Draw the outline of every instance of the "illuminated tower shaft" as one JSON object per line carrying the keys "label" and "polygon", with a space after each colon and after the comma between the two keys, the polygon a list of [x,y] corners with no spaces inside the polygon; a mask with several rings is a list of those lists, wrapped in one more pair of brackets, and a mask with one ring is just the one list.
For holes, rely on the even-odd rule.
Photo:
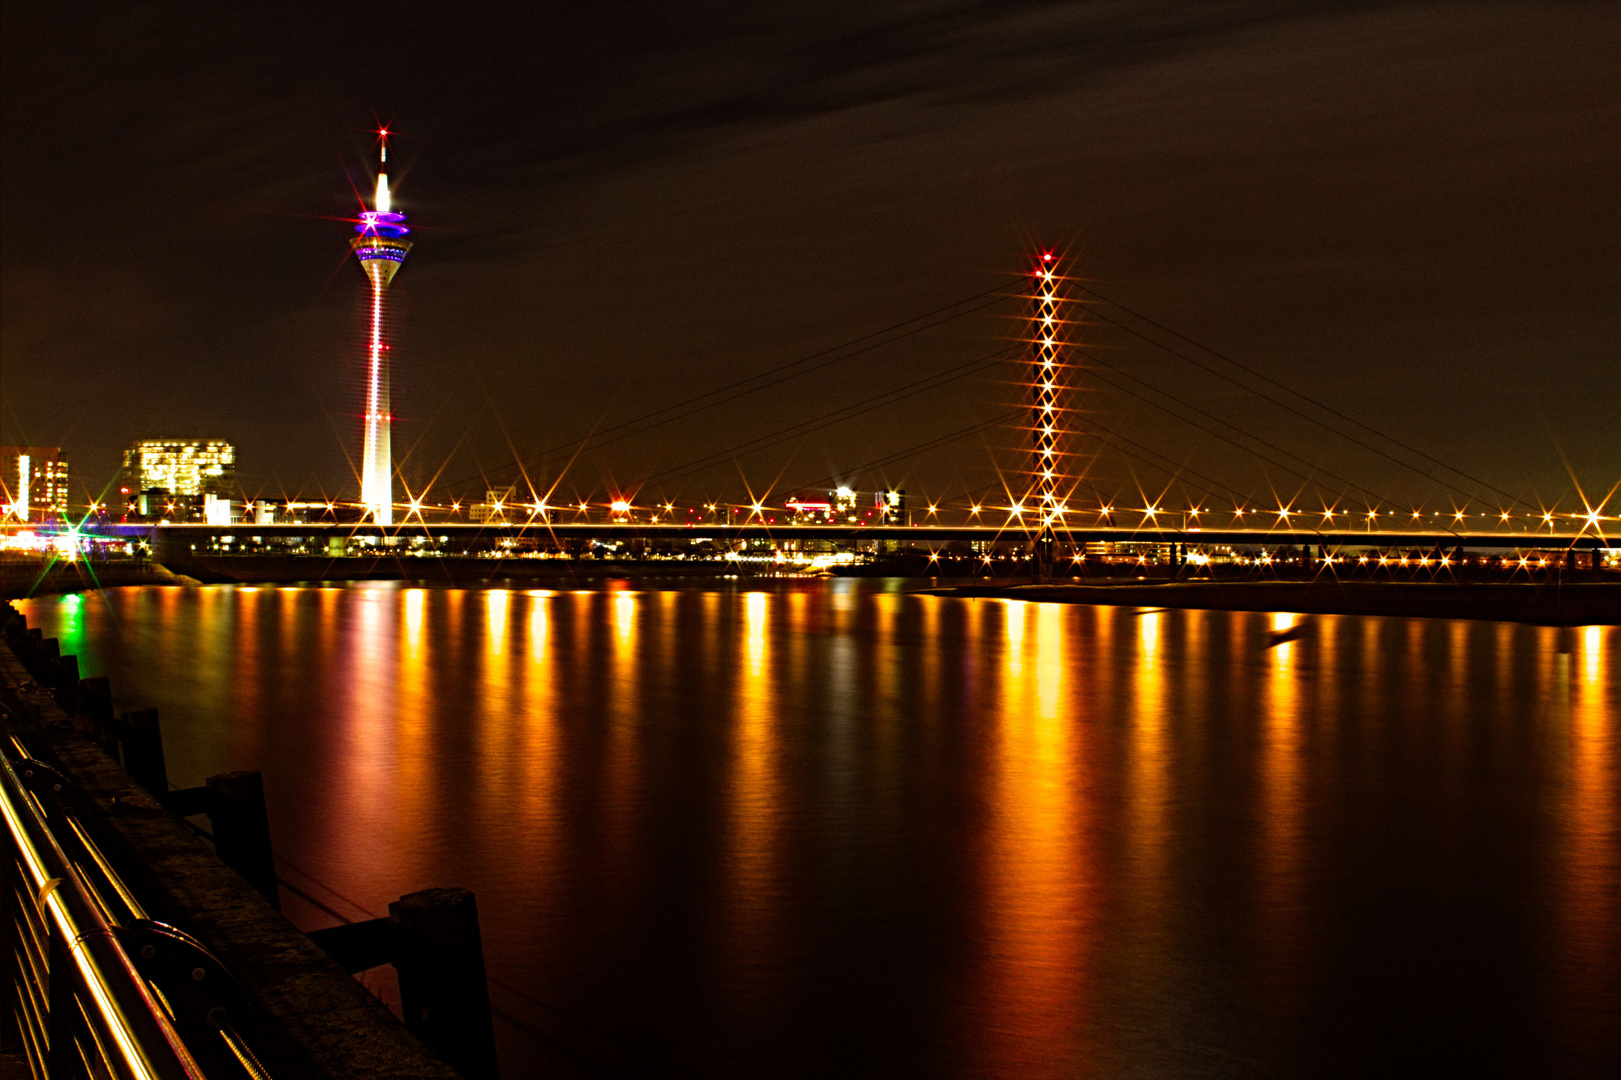
{"label": "illuminated tower shaft", "polygon": [[[386,171],[379,174],[374,210],[362,212],[357,236],[350,244],[370,282],[370,308],[362,462],[361,501],[368,516],[378,525],[391,525],[393,513],[392,484],[390,364],[386,314],[389,283],[413,245],[403,237],[410,231],[404,225],[405,215],[392,212]],[[382,153],[386,170],[386,141]]]}
{"label": "illuminated tower shaft", "polygon": [[1054,256],[1045,253],[1036,265],[1032,298],[1032,361],[1034,493],[1041,524],[1040,538],[1050,540],[1054,526],[1062,523],[1058,456],[1061,432],[1059,422],[1061,323],[1058,314],[1062,299],[1058,292],[1058,278]]}

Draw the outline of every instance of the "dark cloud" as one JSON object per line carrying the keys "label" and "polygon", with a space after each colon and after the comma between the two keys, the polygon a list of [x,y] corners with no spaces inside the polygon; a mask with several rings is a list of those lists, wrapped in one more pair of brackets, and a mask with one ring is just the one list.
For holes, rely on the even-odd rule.
{"label": "dark cloud", "polygon": [[[415,446],[406,474],[469,478],[519,452],[529,453],[1012,279],[1032,238],[1057,238],[1100,290],[1504,488],[1551,497],[1569,483],[1561,453],[1596,486],[1621,474],[1615,437],[1618,78],[1605,50],[1621,22],[1604,4],[1472,6],[1389,4],[738,4],[561,6],[139,5],[7,9],[4,51],[2,438],[65,444],[84,477],[106,475],[126,439],[161,432],[220,433],[237,440],[248,484],[343,487],[353,411],[361,275],[344,260],[353,185],[367,185],[373,117],[391,121],[418,247],[401,276],[396,447]],[[647,475],[998,348],[1014,324],[985,313],[580,460],[573,474],[584,487]],[[1390,497],[1441,498],[1443,490],[1102,324],[1084,332],[1098,358]],[[1018,396],[1009,372],[963,382],[742,462],[754,480],[813,480],[993,415]],[[1082,398],[1094,420],[1244,490],[1265,491],[1268,478],[1233,449],[1095,380]],[[1003,438],[965,441],[897,469],[911,486],[943,491],[992,479],[988,454]],[[1108,451],[1091,466],[1102,488],[1165,482],[1148,464]],[[691,477],[685,491],[736,485],[735,468]]]}

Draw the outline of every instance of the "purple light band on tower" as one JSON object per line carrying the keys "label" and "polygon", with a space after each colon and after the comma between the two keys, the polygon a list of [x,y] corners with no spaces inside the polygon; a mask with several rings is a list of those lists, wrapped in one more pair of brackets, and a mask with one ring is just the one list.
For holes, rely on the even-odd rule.
{"label": "purple light band on tower", "polygon": [[396,238],[406,235],[410,230],[404,226],[405,214],[396,212],[363,211],[360,216],[360,221],[355,230],[364,236],[378,236]]}

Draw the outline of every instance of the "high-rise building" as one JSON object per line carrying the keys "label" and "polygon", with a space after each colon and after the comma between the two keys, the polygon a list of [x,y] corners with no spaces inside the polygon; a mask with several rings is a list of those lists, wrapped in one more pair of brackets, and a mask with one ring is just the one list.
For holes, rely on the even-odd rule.
{"label": "high-rise building", "polygon": [[907,524],[905,493],[903,489],[895,489],[875,492],[874,503],[879,523],[890,525]]}
{"label": "high-rise building", "polygon": [[0,518],[11,521],[38,523],[67,520],[69,467],[58,446],[0,446]]}
{"label": "high-rise building", "polygon": [[176,495],[192,496],[213,495],[231,498],[236,492],[235,447],[227,441],[211,439],[148,439],[135,442],[124,452],[123,467],[125,476],[134,491],[160,489]]}
{"label": "high-rise building", "polygon": [[387,172],[387,129],[381,130],[381,166],[377,181],[373,210],[363,212],[350,246],[366,273],[371,286],[365,411],[363,429],[361,501],[372,521],[380,525],[392,525],[392,491],[391,416],[389,345],[386,339],[386,300],[389,284],[413,245],[406,239],[405,215],[392,211]]}

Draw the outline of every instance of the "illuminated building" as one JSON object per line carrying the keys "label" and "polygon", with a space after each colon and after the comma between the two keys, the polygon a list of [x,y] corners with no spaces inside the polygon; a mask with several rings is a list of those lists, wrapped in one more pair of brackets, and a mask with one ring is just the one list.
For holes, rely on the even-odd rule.
{"label": "illuminated building", "polygon": [[880,523],[892,525],[907,524],[905,512],[905,490],[889,490],[875,493],[875,506]]}
{"label": "illuminated building", "polygon": [[833,503],[829,501],[804,498],[800,496],[791,496],[785,501],[785,506],[789,513],[789,520],[795,524],[823,524],[835,521]]}
{"label": "illuminated building", "polygon": [[39,522],[67,519],[68,481],[68,463],[61,455],[60,447],[38,446],[0,446],[0,491],[3,495],[0,518],[22,522]]}
{"label": "illuminated building", "polygon": [[1059,355],[1062,343],[1059,310],[1062,300],[1054,255],[1045,252],[1035,266],[1031,322],[1032,363],[1034,496],[1039,512],[1039,539],[1048,543],[1052,540],[1054,526],[1060,524],[1059,454],[1061,435],[1058,415],[1061,390]]}
{"label": "illuminated building", "polygon": [[509,486],[502,489],[489,489],[483,502],[473,504],[470,508],[470,520],[476,523],[484,523],[505,521],[508,514],[515,513],[521,509],[518,504],[516,486]]}
{"label": "illuminated building", "polygon": [[834,513],[836,518],[844,518],[847,523],[854,523],[858,521],[857,508],[857,497],[855,492],[847,487],[840,487],[830,493],[834,504]]}
{"label": "illuminated building", "polygon": [[125,508],[143,517],[177,520],[204,520],[212,524],[231,524],[231,507],[236,494],[235,447],[225,440],[149,439],[134,443],[124,451],[122,490],[134,505]]}
{"label": "illuminated building", "polygon": [[1175,554],[1175,543],[1147,542],[1087,541],[1084,546],[1085,556],[1100,558],[1104,561],[1137,561],[1143,558],[1153,562],[1170,562]]}
{"label": "illuminated building", "polygon": [[363,427],[361,502],[376,525],[392,525],[392,492],[391,411],[389,345],[385,338],[387,288],[413,245],[403,237],[410,231],[404,226],[405,215],[392,211],[386,169],[387,129],[381,131],[381,165],[375,190],[374,209],[362,212],[351,247],[371,284],[365,409]]}

